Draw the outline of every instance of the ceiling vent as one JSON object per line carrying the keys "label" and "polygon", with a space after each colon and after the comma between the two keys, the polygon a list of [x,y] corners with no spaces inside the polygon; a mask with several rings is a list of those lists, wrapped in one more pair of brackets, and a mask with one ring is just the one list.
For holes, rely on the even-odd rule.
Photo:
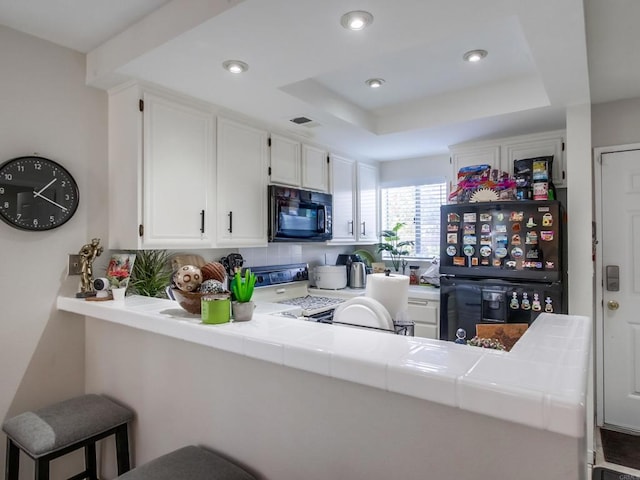
{"label": "ceiling vent", "polygon": [[300,126],[304,126],[310,128],[319,126],[319,123],[307,117],[301,116],[300,117],[296,117],[289,120],[293,123]]}

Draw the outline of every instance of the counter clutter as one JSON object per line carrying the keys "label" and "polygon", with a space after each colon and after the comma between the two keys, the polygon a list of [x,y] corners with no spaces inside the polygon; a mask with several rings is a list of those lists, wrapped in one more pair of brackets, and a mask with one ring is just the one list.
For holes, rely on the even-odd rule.
{"label": "counter clutter", "polygon": [[58,309],[256,359],[405,395],[576,438],[582,438],[585,433],[585,407],[586,379],[591,333],[590,321],[587,317],[550,314],[541,315],[509,353],[415,337],[407,337],[333,326],[258,313],[251,322],[219,325],[203,325],[198,317],[186,314],[173,301],[133,296],[122,302],[90,302],[68,297],[58,297]]}

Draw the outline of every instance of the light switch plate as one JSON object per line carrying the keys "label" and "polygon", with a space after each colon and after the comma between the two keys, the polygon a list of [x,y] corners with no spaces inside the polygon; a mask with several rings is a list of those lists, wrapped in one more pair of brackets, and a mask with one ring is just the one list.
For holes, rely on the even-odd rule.
{"label": "light switch plate", "polygon": [[68,254],[68,275],[82,275],[81,262],[81,258],[79,254]]}

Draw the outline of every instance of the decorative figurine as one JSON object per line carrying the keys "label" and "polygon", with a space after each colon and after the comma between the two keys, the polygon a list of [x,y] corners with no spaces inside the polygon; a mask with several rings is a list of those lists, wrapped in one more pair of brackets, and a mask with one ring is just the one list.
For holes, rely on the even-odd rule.
{"label": "decorative figurine", "polygon": [[92,266],[96,257],[100,256],[103,251],[103,247],[99,245],[101,239],[97,238],[93,238],[89,244],[86,244],[80,249],[79,254],[81,258],[81,291],[76,294],[76,297],[82,298],[91,297],[96,295],[93,285],[93,277]]}

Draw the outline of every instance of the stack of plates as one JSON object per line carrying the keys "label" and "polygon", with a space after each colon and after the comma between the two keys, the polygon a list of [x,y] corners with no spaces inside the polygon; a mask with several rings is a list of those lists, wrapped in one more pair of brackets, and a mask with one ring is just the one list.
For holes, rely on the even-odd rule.
{"label": "stack of plates", "polygon": [[336,323],[388,330],[394,332],[394,323],[387,309],[378,301],[369,297],[355,297],[339,305],[334,312],[333,323]]}

